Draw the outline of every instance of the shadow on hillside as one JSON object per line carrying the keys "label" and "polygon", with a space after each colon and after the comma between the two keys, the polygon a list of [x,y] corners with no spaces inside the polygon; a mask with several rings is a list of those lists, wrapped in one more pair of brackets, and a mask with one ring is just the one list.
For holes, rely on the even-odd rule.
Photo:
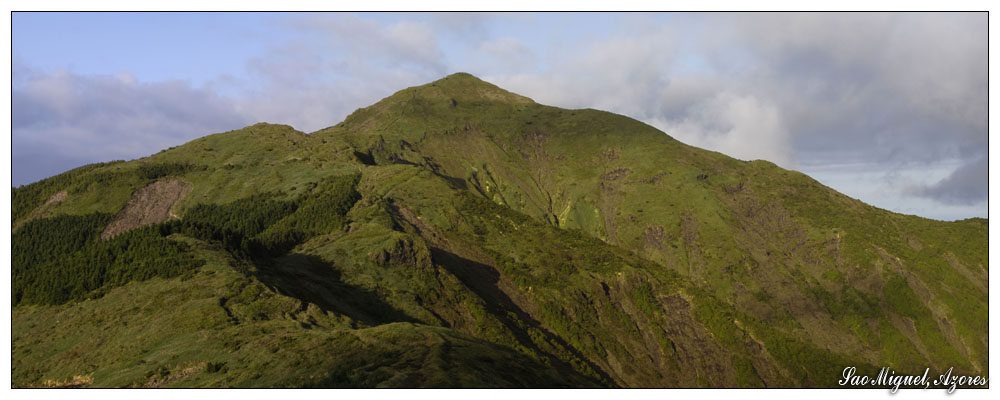
{"label": "shadow on hillside", "polygon": [[451,188],[458,190],[468,190],[468,183],[463,179],[446,175],[436,172],[432,171],[436,176],[446,181]]}
{"label": "shadow on hillside", "polygon": [[267,264],[258,269],[256,276],[260,281],[284,295],[296,298],[304,302],[315,304],[325,311],[331,311],[347,316],[356,321],[371,326],[395,322],[415,322],[417,321],[387,303],[372,291],[343,282],[339,271],[330,263],[317,256],[295,253],[290,253],[283,256],[268,260]]}
{"label": "shadow on hillside", "polygon": [[597,372],[606,382],[615,382],[601,368],[591,362],[581,353],[561,338],[548,330],[513,301],[499,286],[500,274],[494,267],[464,258],[448,251],[435,247],[431,247],[433,261],[447,270],[478,295],[486,301],[488,311],[497,318],[514,333],[520,343],[526,347],[546,356],[554,367],[563,372],[573,371],[572,365],[540,349],[531,339],[531,335],[512,320],[509,314],[513,313],[519,320],[542,333],[550,343],[555,343],[571,352],[573,356],[590,366],[592,370]]}

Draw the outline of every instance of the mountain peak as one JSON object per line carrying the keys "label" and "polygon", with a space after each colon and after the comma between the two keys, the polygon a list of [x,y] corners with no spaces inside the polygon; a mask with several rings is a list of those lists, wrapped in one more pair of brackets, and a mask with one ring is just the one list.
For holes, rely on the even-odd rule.
{"label": "mountain peak", "polygon": [[[532,99],[506,90],[466,72],[457,72],[423,85],[410,87],[399,91],[368,107],[358,109],[338,125],[315,132],[324,133],[354,127],[356,132],[377,132],[386,127],[387,122],[397,120],[399,115],[417,115],[423,120],[429,116],[442,113],[450,114],[455,107],[463,108],[468,105],[501,105],[506,104],[511,105],[536,104]],[[386,120],[385,115],[394,115],[395,117]]]}
{"label": "mountain peak", "polygon": [[434,82],[435,83],[447,80],[466,80],[476,82],[484,82],[479,78],[469,73],[465,72],[455,72],[440,79]]}
{"label": "mountain peak", "polygon": [[494,101],[516,103],[535,103],[530,98],[508,91],[468,73],[462,72],[457,72],[435,81],[421,86],[412,87],[399,92],[396,94],[416,92],[420,97],[435,98],[440,98],[444,97],[458,101]]}

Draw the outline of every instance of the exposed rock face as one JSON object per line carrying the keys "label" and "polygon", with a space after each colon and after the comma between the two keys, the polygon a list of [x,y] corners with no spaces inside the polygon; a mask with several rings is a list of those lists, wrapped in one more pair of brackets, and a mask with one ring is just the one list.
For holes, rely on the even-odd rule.
{"label": "exposed rock face", "polygon": [[179,200],[189,193],[191,189],[189,185],[178,179],[169,179],[157,181],[135,192],[125,206],[115,217],[101,235],[101,239],[105,240],[138,227],[149,225],[165,221],[170,217],[170,208]]}

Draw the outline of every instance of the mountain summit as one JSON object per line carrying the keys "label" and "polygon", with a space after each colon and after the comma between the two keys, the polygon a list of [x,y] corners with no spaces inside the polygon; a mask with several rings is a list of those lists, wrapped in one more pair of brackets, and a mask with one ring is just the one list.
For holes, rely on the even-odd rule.
{"label": "mountain summit", "polygon": [[450,104],[452,100],[476,103],[481,102],[528,103],[534,103],[531,99],[505,90],[467,73],[459,72],[450,75],[434,82],[421,86],[406,89],[385,100],[391,101],[401,94],[428,99],[448,99]]}
{"label": "mountain summit", "polygon": [[308,135],[283,125],[260,124],[207,136],[141,159],[88,165],[12,191],[12,382],[14,386],[175,387],[836,387],[846,366],[873,377],[885,365],[900,374],[945,373],[988,376],[987,277],[987,220],[940,222],[881,210],[841,194],[800,173],[763,161],[748,162],[689,146],[641,122],[608,112],[547,107],[461,72],[425,85],[404,89],[326,129]]}

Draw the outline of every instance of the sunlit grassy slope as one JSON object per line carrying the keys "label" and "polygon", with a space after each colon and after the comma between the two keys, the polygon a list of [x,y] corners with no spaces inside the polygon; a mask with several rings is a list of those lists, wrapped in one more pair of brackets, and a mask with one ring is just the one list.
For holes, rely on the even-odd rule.
{"label": "sunlit grassy slope", "polygon": [[[558,387],[833,387],[847,365],[870,373],[885,365],[901,372],[922,372],[924,367],[987,375],[987,220],[943,222],[890,213],[844,196],[799,173],[762,161],[745,162],[686,145],[636,120],[597,110],[567,110],[541,105],[465,74],[455,74],[427,85],[406,89],[349,116],[344,122],[308,135],[285,126],[263,124],[208,136],[139,160],[87,166],[13,191],[14,249],[25,249],[14,256],[13,385],[61,385],[76,380],[93,386]],[[178,218],[130,233],[127,252],[95,237],[138,189],[159,179],[182,179],[192,190],[170,210]],[[177,252],[175,264],[151,263],[166,248]],[[114,270],[84,259],[94,253],[106,258]],[[56,247],[67,257],[45,257]]]}

